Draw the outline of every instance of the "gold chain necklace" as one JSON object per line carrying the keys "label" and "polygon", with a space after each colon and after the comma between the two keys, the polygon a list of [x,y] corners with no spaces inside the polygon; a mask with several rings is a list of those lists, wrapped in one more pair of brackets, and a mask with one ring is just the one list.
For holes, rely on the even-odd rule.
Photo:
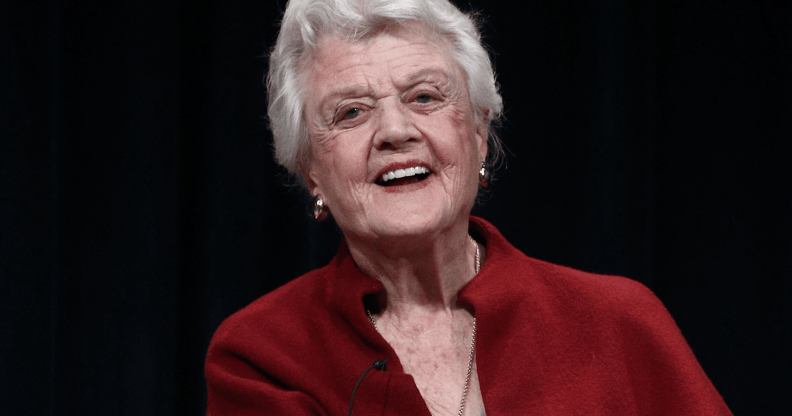
{"label": "gold chain necklace", "polygon": [[[473,321],[471,341],[465,384],[459,409],[458,416],[463,416],[464,408],[469,387],[475,350],[476,332],[477,331],[476,318],[473,316]],[[476,248],[475,261],[475,271],[477,275],[480,270],[480,252],[478,244],[469,235],[469,238],[474,244]],[[377,332],[379,332],[375,321],[370,311],[367,308],[366,312],[369,320],[372,324]]]}

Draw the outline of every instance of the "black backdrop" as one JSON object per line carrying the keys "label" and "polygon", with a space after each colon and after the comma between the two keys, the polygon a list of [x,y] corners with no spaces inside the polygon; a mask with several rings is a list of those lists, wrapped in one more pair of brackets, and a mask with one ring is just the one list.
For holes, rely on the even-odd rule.
{"label": "black backdrop", "polygon": [[[315,224],[299,191],[282,186],[271,155],[262,78],[284,0],[238,1],[171,0],[111,2],[14,0],[0,2],[0,413],[6,415],[201,415],[206,407],[202,362],[211,334],[224,318],[266,292],[330,259],[341,237],[332,223]],[[479,214],[493,222],[513,244],[531,256],[594,272],[625,275],[650,286],[670,310],[710,378],[736,414],[779,415],[792,408],[792,190],[789,141],[792,136],[792,10],[789,2],[721,0],[616,1],[524,0],[459,2],[488,16],[483,33],[492,47],[508,117],[501,134],[511,153]]]}

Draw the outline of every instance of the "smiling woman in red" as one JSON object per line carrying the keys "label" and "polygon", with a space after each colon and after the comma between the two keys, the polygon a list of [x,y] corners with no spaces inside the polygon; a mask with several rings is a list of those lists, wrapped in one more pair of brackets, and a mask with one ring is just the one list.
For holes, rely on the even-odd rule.
{"label": "smiling woman in red", "polygon": [[[501,151],[490,125],[500,117],[502,106],[491,65],[473,20],[445,0],[291,0],[287,5],[268,76],[269,112],[278,161],[298,178],[315,199],[315,214],[319,220],[330,212],[346,237],[334,261],[263,297],[226,320],[213,339],[206,361],[210,415],[283,414],[287,415],[396,414],[434,415],[567,414],[703,415],[730,414],[660,302],[642,285],[619,277],[593,275],[528,258],[513,247],[486,221],[469,216],[477,195]],[[386,366],[360,378],[375,360],[389,360]],[[359,381],[352,409],[349,401]]]}

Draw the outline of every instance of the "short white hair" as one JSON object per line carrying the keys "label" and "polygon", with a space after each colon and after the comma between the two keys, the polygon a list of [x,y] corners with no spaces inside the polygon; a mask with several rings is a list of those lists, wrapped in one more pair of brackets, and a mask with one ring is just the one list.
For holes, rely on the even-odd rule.
{"label": "short white hair", "polygon": [[488,152],[487,163],[491,172],[503,153],[502,145],[494,130],[502,114],[502,99],[499,93],[492,64],[481,39],[476,16],[463,13],[447,0],[288,0],[277,41],[271,52],[269,72],[266,81],[268,97],[268,116],[274,139],[275,159],[304,185],[300,167],[308,163],[310,155],[310,138],[303,117],[304,104],[302,100],[299,69],[305,56],[315,48],[324,35],[341,34],[351,41],[359,40],[393,23],[400,25],[410,22],[420,22],[447,39],[452,47],[451,53],[466,75],[469,94],[475,117],[487,116]]}

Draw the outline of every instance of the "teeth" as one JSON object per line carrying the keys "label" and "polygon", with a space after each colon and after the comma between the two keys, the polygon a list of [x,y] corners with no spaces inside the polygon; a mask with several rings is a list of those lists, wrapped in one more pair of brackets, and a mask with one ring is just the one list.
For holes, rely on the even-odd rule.
{"label": "teeth", "polygon": [[385,182],[397,178],[409,177],[414,175],[427,173],[430,171],[426,168],[421,166],[416,166],[405,169],[399,169],[388,172],[382,175],[382,180]]}

